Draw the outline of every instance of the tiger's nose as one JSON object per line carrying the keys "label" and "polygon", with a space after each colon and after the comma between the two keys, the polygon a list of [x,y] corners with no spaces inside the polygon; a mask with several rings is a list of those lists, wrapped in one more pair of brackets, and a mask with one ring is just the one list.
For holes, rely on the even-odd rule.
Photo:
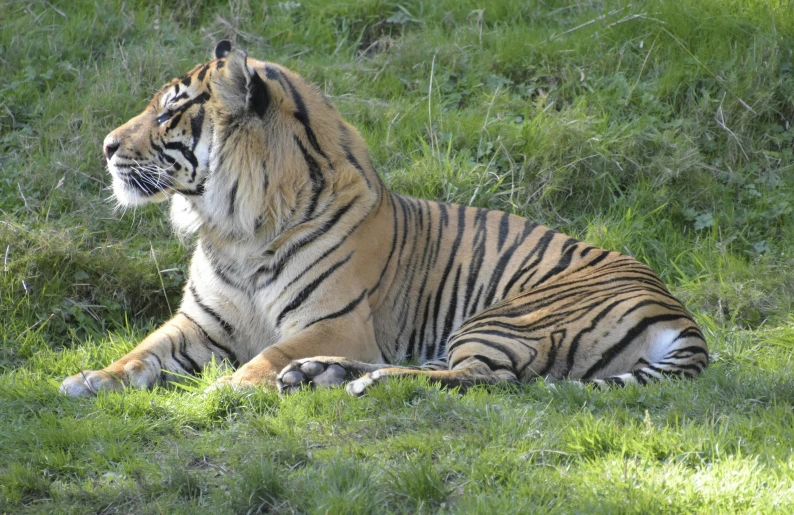
{"label": "tiger's nose", "polygon": [[111,141],[105,144],[104,153],[105,151],[105,159],[110,160],[119,148],[119,144],[115,141]]}
{"label": "tiger's nose", "polygon": [[108,136],[105,140],[103,146],[103,150],[105,157],[109,161],[119,148],[120,144],[115,138]]}

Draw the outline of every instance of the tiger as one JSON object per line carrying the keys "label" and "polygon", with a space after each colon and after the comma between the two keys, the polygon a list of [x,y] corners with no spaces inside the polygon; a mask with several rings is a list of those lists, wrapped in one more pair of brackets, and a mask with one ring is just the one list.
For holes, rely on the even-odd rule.
{"label": "tiger", "polygon": [[225,39],[216,45],[212,59],[162,87],[142,112],[108,134],[102,143],[116,201],[126,207],[170,200],[170,220],[175,232],[196,238],[179,311],[125,355],[101,370],[86,370],[63,380],[59,391],[73,397],[129,388],[149,389],[178,377],[198,375],[214,362],[230,366],[208,389],[266,386],[287,394],[306,388],[343,386],[356,397],[389,378],[421,376],[445,388],[561,380],[601,388],[696,376],[708,365],[707,344],[693,317],[648,266],[627,255],[598,248],[511,213],[408,197],[389,191],[374,167],[362,134],[344,120],[327,96],[300,76],[279,64],[255,60]]}

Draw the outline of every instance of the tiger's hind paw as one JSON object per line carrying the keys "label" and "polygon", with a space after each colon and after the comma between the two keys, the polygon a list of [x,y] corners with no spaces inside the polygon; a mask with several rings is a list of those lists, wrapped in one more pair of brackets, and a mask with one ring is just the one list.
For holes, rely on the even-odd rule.
{"label": "tiger's hind paw", "polygon": [[363,395],[366,391],[368,389],[375,384],[381,381],[384,376],[380,371],[375,371],[362,376],[346,385],[346,391],[353,396],[359,397]]}
{"label": "tiger's hind paw", "polygon": [[310,358],[294,361],[280,372],[277,377],[277,385],[280,394],[291,394],[305,387],[327,387],[340,386],[352,378],[351,373],[338,363],[324,363]]}

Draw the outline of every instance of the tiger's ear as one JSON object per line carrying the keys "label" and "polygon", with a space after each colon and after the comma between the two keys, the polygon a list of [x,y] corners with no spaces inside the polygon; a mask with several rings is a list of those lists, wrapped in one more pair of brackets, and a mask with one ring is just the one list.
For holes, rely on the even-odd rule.
{"label": "tiger's ear", "polygon": [[263,116],[270,102],[270,97],[268,88],[264,81],[254,69],[248,65],[246,52],[236,49],[229,53],[226,66],[228,79],[234,89],[239,94],[244,96],[246,109],[250,112],[256,113],[259,117]]}
{"label": "tiger's ear", "polygon": [[214,51],[214,55],[215,59],[220,59],[228,56],[231,51],[232,45],[229,40],[220,40],[216,46]]}

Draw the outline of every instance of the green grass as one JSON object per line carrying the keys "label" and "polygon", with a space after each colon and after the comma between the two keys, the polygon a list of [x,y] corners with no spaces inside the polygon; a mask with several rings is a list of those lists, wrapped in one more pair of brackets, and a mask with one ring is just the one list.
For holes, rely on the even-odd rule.
{"label": "green grass", "polygon": [[[794,107],[794,12],[786,2],[747,0],[528,2],[497,0],[282,2],[180,0],[176,2],[0,0],[0,471],[0,513],[436,513],[784,513],[794,511],[794,315],[794,158],[792,154]],[[150,392],[127,392],[77,400],[58,395],[59,380],[83,368],[99,368],[128,351],[178,305],[190,249],[171,237],[162,205],[114,214],[100,147],[105,134],[140,110],[160,84],[208,58],[215,41],[230,38],[252,55],[285,64],[319,85],[366,137],[376,166],[388,184],[401,193],[516,212],[599,245],[632,254],[653,267],[688,306],[706,332],[713,364],[698,380],[602,392],[543,384],[448,393],[422,381],[397,381],[378,386],[366,398],[352,399],[342,391],[314,391],[280,399],[274,391],[200,393],[222,372],[214,367],[197,380]]]}

